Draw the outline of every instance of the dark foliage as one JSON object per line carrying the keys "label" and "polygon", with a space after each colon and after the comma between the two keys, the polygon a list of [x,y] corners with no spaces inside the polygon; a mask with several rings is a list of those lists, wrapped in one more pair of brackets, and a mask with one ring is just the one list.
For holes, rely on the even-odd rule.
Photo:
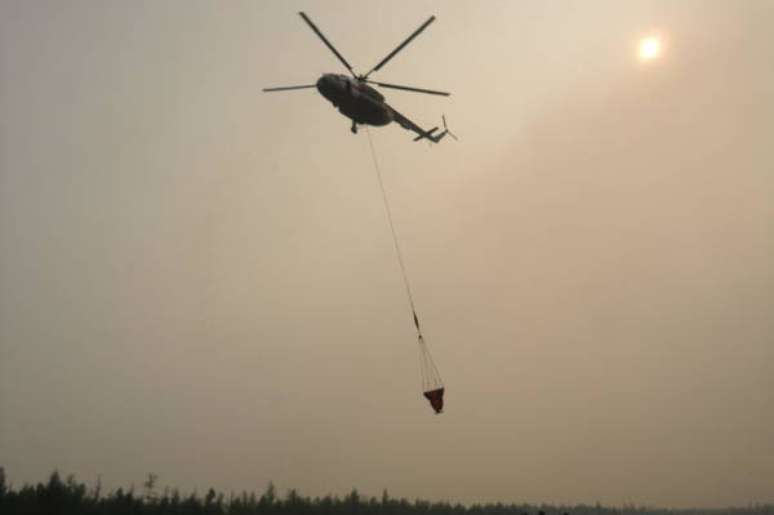
{"label": "dark foliage", "polygon": [[165,489],[163,493],[156,492],[157,476],[150,474],[144,484],[142,493],[121,488],[103,495],[100,483],[90,489],[70,476],[63,480],[56,470],[46,482],[35,485],[26,484],[18,489],[9,484],[0,466],[0,515],[158,515],[163,514],[186,515],[722,515],[774,515],[774,506],[768,505],[751,506],[743,508],[670,510],[629,506],[616,508],[597,505],[560,506],[516,504],[476,504],[469,506],[457,504],[391,498],[385,490],[380,499],[363,497],[356,489],[343,498],[332,496],[311,498],[302,496],[295,490],[288,491],[284,498],[278,497],[271,482],[260,498],[254,493],[231,494],[227,497],[210,488],[203,497],[195,493],[183,496],[176,490]]}

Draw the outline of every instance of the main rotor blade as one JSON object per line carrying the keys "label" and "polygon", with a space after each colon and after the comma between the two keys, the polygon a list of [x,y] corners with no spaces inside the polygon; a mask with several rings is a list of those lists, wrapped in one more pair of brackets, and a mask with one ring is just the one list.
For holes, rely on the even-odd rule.
{"label": "main rotor blade", "polygon": [[384,83],[368,80],[366,82],[377,85],[381,87],[403,90],[422,93],[437,95],[446,96],[450,96],[450,93],[446,92],[424,89],[392,84]]}
{"label": "main rotor blade", "polygon": [[351,66],[346,60],[326,38],[312,21],[308,17],[303,11],[298,13],[309,26],[325,44],[337,57],[344,65],[350,72],[354,76],[356,76]]}
{"label": "main rotor blade", "polygon": [[265,88],[261,91],[266,92],[271,92],[291,90],[314,88],[317,86],[315,85],[301,85],[299,86],[276,87],[272,88]]}
{"label": "main rotor blade", "polygon": [[375,71],[377,71],[385,64],[390,60],[408,44],[417,36],[429,25],[435,20],[435,16],[432,16],[424,23],[413,33],[378,64],[367,73],[364,77],[366,78]]}

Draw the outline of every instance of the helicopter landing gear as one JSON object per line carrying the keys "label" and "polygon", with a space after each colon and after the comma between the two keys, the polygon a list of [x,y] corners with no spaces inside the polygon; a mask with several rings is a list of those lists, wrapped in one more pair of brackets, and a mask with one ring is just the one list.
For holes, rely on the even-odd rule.
{"label": "helicopter landing gear", "polygon": [[357,134],[357,124],[353,121],[351,128],[351,132],[354,134]]}

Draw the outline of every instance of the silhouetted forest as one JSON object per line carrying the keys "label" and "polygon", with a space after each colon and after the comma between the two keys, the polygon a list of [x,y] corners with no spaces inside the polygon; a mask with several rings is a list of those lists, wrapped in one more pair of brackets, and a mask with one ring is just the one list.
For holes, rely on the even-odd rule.
{"label": "silhouetted forest", "polygon": [[16,489],[8,480],[0,466],[0,515],[71,515],[109,514],[114,515],[176,514],[231,515],[432,515],[705,515],[746,515],[761,514],[774,515],[774,505],[758,505],[741,508],[668,510],[633,506],[611,507],[581,505],[563,506],[516,504],[477,504],[466,506],[460,504],[391,498],[385,490],[380,498],[361,496],[355,489],[344,497],[332,496],[308,498],[291,489],[282,497],[277,495],[272,483],[259,497],[255,493],[225,494],[209,489],[204,495],[194,492],[183,496],[176,490],[164,489],[158,492],[156,475],[150,474],[140,489],[122,488],[105,493],[99,483],[90,487],[69,476],[63,480],[58,472],[52,473],[47,482],[34,485],[26,484]]}

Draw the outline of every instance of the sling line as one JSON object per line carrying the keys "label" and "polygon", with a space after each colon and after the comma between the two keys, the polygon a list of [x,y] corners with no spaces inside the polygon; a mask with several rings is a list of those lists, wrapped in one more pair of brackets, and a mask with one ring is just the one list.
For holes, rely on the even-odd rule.
{"label": "sling line", "polygon": [[405,265],[396,232],[388,200],[370,131],[365,126],[372,158],[392,236],[394,246],[400,267],[403,280],[410,306],[413,320],[417,333],[420,358],[420,366],[423,396],[429,401],[434,411],[438,414],[442,412],[444,403],[443,398],[445,389],[443,382],[431,356],[423,337],[411,290]]}
{"label": "sling line", "polygon": [[374,167],[382,195],[384,205],[394,245],[401,271],[403,280],[413,317],[413,321],[416,328],[418,337],[421,341],[423,339],[417,314],[402,254],[393,221],[391,211],[386,193],[377,159],[375,150],[371,136],[367,126],[365,126]]}

